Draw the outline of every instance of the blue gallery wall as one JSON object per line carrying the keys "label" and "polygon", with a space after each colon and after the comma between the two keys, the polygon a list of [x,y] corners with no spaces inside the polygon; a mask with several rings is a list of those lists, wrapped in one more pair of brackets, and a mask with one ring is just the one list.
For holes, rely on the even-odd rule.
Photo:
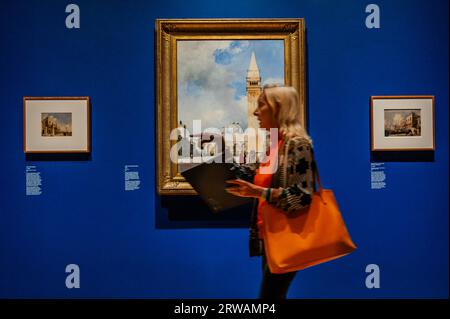
{"label": "blue gallery wall", "polygon": [[[364,25],[366,1],[286,1],[162,1],[74,1],[81,9],[81,29],[65,29],[66,1],[8,1],[0,0],[0,103],[1,133],[0,177],[2,182],[0,197],[0,297],[5,298],[137,298],[253,298],[257,296],[261,275],[259,258],[248,258],[247,229],[225,221],[223,225],[189,217],[198,213],[200,205],[184,205],[185,218],[170,218],[167,208],[155,194],[155,115],[154,22],[156,18],[263,18],[304,17],[307,27],[309,131],[313,138],[324,184],[335,191],[345,219],[358,250],[350,256],[299,272],[288,296],[294,298],[448,298],[448,58],[448,1],[372,1],[381,8],[381,29],[367,29]],[[370,152],[369,99],[371,95],[434,95],[436,99],[436,151],[423,159],[383,159],[387,179],[385,189],[371,190],[370,163],[377,160]],[[92,103],[92,154],[88,159],[26,158],[22,151],[22,96],[90,96]],[[43,178],[42,195],[25,196],[25,168],[34,164]],[[124,166],[128,164],[138,164],[142,185],[138,191],[124,192]],[[81,272],[81,289],[67,289],[65,267],[72,263],[79,264]],[[367,290],[365,266],[376,263],[381,269],[381,288]]]}

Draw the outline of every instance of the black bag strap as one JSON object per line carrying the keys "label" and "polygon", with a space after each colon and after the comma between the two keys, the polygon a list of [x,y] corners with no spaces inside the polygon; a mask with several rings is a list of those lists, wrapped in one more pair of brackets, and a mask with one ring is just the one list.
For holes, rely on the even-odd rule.
{"label": "black bag strap", "polygon": [[251,225],[256,225],[257,223],[257,215],[258,199],[256,198],[254,198],[253,201],[251,215]]}
{"label": "black bag strap", "polygon": [[312,164],[311,162],[313,173],[314,183],[314,187],[317,179],[317,182],[319,187],[319,191],[323,190],[323,188],[321,182],[318,168],[317,163],[315,159],[314,151],[313,147],[311,147],[312,159]]}

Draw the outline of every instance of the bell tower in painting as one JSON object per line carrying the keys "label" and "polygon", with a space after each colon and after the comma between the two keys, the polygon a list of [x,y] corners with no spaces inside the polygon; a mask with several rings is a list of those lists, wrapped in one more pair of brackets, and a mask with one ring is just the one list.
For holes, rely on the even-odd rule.
{"label": "bell tower in painting", "polygon": [[250,63],[247,71],[246,84],[246,89],[248,109],[248,113],[247,117],[248,127],[251,127],[255,129],[259,128],[259,124],[256,118],[253,114],[257,106],[257,100],[259,96],[262,91],[261,84],[261,79],[254,52],[252,52]]}

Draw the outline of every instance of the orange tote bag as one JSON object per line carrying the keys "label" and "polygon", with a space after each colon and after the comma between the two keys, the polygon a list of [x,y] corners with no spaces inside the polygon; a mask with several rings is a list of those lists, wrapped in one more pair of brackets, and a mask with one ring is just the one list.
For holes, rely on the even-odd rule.
{"label": "orange tote bag", "polygon": [[[333,191],[322,188],[316,165],[314,161],[316,167],[314,175],[318,182],[319,190],[313,194],[311,205],[297,212],[292,217],[288,217],[283,211],[265,202],[261,203],[264,235],[264,247],[269,268],[272,273],[278,274],[300,270],[347,255],[356,249],[356,245],[352,241],[338,207]],[[286,165],[288,146],[284,159]]]}

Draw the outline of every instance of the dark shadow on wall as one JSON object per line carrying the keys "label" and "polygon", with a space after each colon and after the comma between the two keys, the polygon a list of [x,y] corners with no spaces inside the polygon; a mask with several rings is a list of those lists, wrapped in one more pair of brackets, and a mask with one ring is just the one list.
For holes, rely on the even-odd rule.
{"label": "dark shadow on wall", "polygon": [[89,153],[53,153],[49,154],[39,153],[28,153],[30,154],[25,154],[26,161],[81,161],[90,161],[91,159],[91,154]]}
{"label": "dark shadow on wall", "polygon": [[194,228],[245,228],[249,227],[252,204],[248,204],[218,213],[212,212],[199,196],[156,196],[155,205],[155,227],[158,229],[171,229]]}
{"label": "dark shadow on wall", "polygon": [[375,151],[377,152],[372,151],[370,156],[371,162],[434,162],[435,158],[434,157],[435,154],[434,151]]}

